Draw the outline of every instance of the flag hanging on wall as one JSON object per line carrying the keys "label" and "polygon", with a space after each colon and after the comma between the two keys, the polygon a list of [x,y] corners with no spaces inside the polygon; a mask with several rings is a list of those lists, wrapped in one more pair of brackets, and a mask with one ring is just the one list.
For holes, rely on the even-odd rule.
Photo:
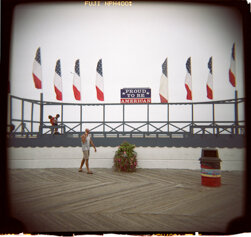
{"label": "flag hanging on wall", "polygon": [[185,86],[187,93],[187,97],[186,95],[187,100],[192,100],[192,82],[191,67],[191,58],[190,56],[187,60],[186,64],[187,74],[186,72],[185,82]]}
{"label": "flag hanging on wall", "polygon": [[212,99],[213,99],[213,77],[212,62],[213,64],[212,59],[212,58],[211,56],[208,63],[209,75],[208,73],[208,78],[206,86],[207,90],[207,98]]}
{"label": "flag hanging on wall", "polygon": [[235,53],[235,42],[232,47],[232,50],[230,62],[229,76],[229,80],[232,86],[235,87],[236,87],[236,68]]}
{"label": "flag hanging on wall", "polygon": [[160,99],[161,103],[168,103],[168,81],[167,64],[167,57],[162,65],[162,75],[160,80],[160,84],[159,91]]}
{"label": "flag hanging on wall", "polygon": [[40,89],[42,89],[42,75],[41,58],[41,52],[40,47],[39,47],[36,52],[36,53],[33,64],[33,69],[32,74],[35,87],[35,88]]}
{"label": "flag hanging on wall", "polygon": [[96,70],[96,83],[97,99],[100,101],[104,101],[104,82],[103,73],[102,64],[102,60],[101,58],[98,62]]}
{"label": "flag hanging on wall", "polygon": [[56,99],[62,101],[62,84],[61,69],[61,65],[60,60],[57,60],[55,70],[54,83],[54,87],[56,95]]}
{"label": "flag hanging on wall", "polygon": [[74,96],[76,100],[81,100],[81,84],[80,71],[79,60],[80,59],[76,60],[75,64],[75,68],[73,80],[73,88]]}

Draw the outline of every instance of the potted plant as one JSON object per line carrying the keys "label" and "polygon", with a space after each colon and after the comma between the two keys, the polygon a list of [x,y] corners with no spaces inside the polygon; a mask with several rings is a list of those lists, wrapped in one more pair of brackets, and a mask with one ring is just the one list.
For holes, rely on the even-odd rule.
{"label": "potted plant", "polygon": [[114,166],[116,170],[121,171],[132,172],[136,170],[137,162],[137,158],[136,160],[137,153],[134,151],[135,145],[131,144],[127,142],[123,142],[118,148],[118,149],[115,154],[114,159]]}

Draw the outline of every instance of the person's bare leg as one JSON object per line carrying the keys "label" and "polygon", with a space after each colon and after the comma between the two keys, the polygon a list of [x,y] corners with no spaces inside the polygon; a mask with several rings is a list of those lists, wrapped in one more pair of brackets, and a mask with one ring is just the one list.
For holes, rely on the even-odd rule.
{"label": "person's bare leg", "polygon": [[85,161],[84,157],[81,162],[80,169],[79,167],[79,172],[82,172],[82,168],[85,162]]}
{"label": "person's bare leg", "polygon": [[90,171],[89,166],[89,161],[90,160],[86,159],[86,164],[87,172],[88,174],[92,174],[92,171]]}

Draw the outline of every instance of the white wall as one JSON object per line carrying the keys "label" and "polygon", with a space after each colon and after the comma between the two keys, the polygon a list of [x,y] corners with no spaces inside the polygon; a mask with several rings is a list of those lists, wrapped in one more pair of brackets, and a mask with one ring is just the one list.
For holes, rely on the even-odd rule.
{"label": "white wall", "polygon": [[[8,148],[8,163],[10,169],[31,168],[78,168],[80,164],[82,156],[82,152],[80,147],[74,147],[30,148],[32,147],[24,148],[12,148]],[[200,163],[198,159],[201,157],[201,148],[173,148],[166,147],[162,148],[158,147],[138,147],[134,150],[137,152],[138,168],[157,168],[180,169],[189,169],[193,170],[200,169]],[[245,148],[218,148],[219,156],[222,161],[220,169],[229,171],[234,170],[244,171],[245,152]],[[98,147],[96,154],[92,148],[90,158],[90,164],[91,168],[112,168],[113,164],[113,158],[117,147]]]}

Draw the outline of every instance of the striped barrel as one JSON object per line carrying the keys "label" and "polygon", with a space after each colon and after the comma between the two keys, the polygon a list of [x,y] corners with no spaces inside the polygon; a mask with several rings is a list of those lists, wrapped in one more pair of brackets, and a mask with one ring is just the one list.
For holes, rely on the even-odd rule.
{"label": "striped barrel", "polygon": [[221,186],[221,170],[220,163],[221,161],[218,156],[218,150],[214,149],[202,149],[202,157],[200,158],[201,168],[201,184],[205,186],[213,187],[217,187]]}
{"label": "striped barrel", "polygon": [[206,165],[201,165],[201,184],[205,186],[216,187],[222,186],[221,185],[221,170],[219,169],[213,169],[213,168]]}

